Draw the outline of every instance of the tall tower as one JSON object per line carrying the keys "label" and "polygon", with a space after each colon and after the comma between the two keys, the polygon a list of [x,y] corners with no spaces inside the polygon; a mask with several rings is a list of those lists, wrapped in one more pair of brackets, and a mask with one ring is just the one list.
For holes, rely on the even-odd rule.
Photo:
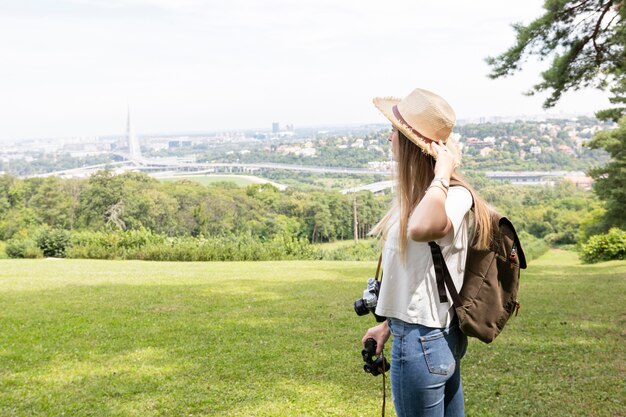
{"label": "tall tower", "polygon": [[127,137],[129,153],[130,160],[136,162],[140,162],[142,158],[141,153],[140,145],[137,137],[132,129],[130,111],[130,107],[128,107],[127,128]]}

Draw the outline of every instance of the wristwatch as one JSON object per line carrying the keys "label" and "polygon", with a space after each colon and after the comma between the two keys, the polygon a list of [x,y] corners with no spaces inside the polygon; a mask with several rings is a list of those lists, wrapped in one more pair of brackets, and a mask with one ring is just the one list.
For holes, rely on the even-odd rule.
{"label": "wristwatch", "polygon": [[431,184],[434,182],[440,182],[447,191],[449,188],[449,181],[442,177],[436,177],[432,180]]}

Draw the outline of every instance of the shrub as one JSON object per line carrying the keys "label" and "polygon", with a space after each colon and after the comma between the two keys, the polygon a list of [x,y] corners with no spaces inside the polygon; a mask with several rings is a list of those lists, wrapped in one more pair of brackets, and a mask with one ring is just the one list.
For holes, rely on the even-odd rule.
{"label": "shrub", "polygon": [[6,243],[2,241],[0,241],[0,259],[4,259],[8,258],[8,256],[5,251]]}
{"label": "shrub", "polygon": [[582,245],[580,256],[583,263],[593,263],[611,260],[621,260],[626,259],[626,231],[616,228],[611,228],[608,233],[599,235],[592,236],[587,243]]}
{"label": "shrub", "polygon": [[72,235],[72,243],[67,252],[67,256],[71,258],[114,259],[131,259],[161,261],[243,261],[305,259],[319,259],[321,254],[304,238],[297,238],[283,233],[267,240],[263,240],[248,234],[205,237],[183,237],[171,238],[145,230],[138,231],[92,232],[77,232]]}
{"label": "shrub", "polygon": [[37,245],[42,251],[44,256],[62,258],[66,256],[66,251],[71,242],[71,235],[69,231],[61,229],[45,229],[37,236]]}
{"label": "shrub", "polygon": [[378,239],[369,239],[369,240],[356,243],[349,246],[344,246],[330,250],[324,251],[322,259],[326,260],[349,261],[377,261],[381,253],[381,248]]}
{"label": "shrub", "polygon": [[74,232],[71,236],[71,242],[70,246],[67,250],[67,256],[71,258],[106,259],[144,259],[137,256],[137,253],[147,246],[157,244],[162,244],[167,240],[166,236],[157,234],[145,229],[133,230],[109,232],[98,232],[90,231]]}
{"label": "shrub", "polygon": [[31,231],[39,226],[39,222],[33,208],[16,208],[10,210],[2,215],[0,219],[0,239],[7,240],[17,237],[23,237],[24,231],[28,230]]}
{"label": "shrub", "polygon": [[34,240],[30,239],[24,239],[14,238],[6,242],[5,252],[9,257],[14,258],[39,258],[43,257],[43,253]]}
{"label": "shrub", "polygon": [[549,245],[542,239],[536,237],[522,230],[518,235],[527,261],[528,262],[539,257],[545,253],[549,250]]}

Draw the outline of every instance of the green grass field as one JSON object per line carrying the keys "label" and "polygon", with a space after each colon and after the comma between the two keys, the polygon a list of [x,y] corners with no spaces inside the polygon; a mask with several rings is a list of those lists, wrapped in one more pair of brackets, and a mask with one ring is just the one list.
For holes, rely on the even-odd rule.
{"label": "green grass field", "polygon": [[[380,416],[381,378],[363,373],[359,341],[366,328],[374,324],[373,317],[356,317],[351,304],[360,296],[367,278],[374,273],[375,262],[325,262],[305,261],[241,263],[164,263],[132,261],[50,260],[0,260],[0,416]],[[472,340],[463,363],[467,416],[626,416],[626,330],[626,261],[581,266],[572,252],[552,251],[532,263],[523,275],[520,313],[491,346]]]}

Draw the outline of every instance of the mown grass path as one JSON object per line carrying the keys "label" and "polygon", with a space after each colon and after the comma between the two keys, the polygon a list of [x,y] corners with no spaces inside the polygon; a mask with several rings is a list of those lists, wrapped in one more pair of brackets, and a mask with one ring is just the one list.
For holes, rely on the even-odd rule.
{"label": "mown grass path", "polygon": [[[372,317],[357,317],[351,307],[375,268],[375,262],[160,263],[132,261],[45,260],[0,260],[0,416],[375,416],[380,414],[381,380],[362,372],[359,341],[365,329],[374,324]],[[589,266],[580,265],[572,252],[553,251],[532,262],[523,276],[520,315],[513,319],[503,334],[490,346],[472,340],[463,365],[468,416],[625,416],[626,338],[626,262],[612,262]]]}

